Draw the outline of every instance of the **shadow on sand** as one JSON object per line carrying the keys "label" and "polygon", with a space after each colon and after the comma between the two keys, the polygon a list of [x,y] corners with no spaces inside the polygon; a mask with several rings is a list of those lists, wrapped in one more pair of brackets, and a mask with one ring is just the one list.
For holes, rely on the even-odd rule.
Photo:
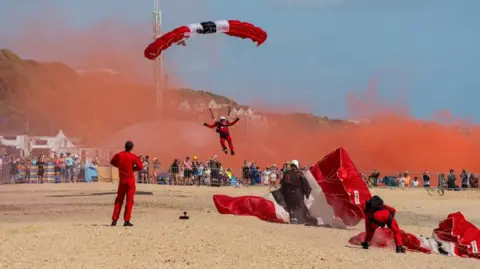
{"label": "shadow on sand", "polygon": [[[116,195],[116,192],[99,192],[97,193],[86,193],[74,194],[56,195],[50,195],[44,197],[55,198],[76,197],[97,196],[114,195]],[[138,191],[137,190],[136,195],[153,195],[153,192],[142,191]]]}

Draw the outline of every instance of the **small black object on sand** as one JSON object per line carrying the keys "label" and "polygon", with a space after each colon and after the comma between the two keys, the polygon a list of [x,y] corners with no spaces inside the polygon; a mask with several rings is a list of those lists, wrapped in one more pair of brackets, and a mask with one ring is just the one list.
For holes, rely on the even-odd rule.
{"label": "small black object on sand", "polygon": [[179,217],[179,219],[184,220],[188,220],[189,218],[189,216],[187,216],[187,212],[183,212],[184,215]]}

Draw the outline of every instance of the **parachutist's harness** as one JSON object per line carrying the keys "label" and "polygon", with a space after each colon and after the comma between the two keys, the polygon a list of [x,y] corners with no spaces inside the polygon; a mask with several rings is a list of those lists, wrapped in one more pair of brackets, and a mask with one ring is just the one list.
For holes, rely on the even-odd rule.
{"label": "parachutist's harness", "polygon": [[218,122],[215,122],[216,127],[216,131],[220,136],[221,137],[227,139],[229,135],[229,130],[222,130],[222,128],[228,128],[225,123],[221,121],[216,121]]}

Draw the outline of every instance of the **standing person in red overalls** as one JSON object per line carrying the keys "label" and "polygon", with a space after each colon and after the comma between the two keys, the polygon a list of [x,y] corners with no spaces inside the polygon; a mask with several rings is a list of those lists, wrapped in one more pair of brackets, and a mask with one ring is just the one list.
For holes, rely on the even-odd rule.
{"label": "standing person in red overalls", "polygon": [[127,141],[125,144],[125,150],[114,155],[110,163],[113,166],[117,167],[119,171],[119,177],[120,179],[113,213],[111,226],[116,226],[124,200],[125,196],[127,200],[124,213],[124,226],[129,227],[134,225],[130,222],[136,188],[135,183],[134,171],[139,171],[143,169],[143,165],[138,156],[130,152],[134,146],[133,141]]}

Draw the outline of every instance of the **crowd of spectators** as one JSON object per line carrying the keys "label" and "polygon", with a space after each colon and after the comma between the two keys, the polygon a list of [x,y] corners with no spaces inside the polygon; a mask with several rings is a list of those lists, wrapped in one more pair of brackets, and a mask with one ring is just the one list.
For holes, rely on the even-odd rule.
{"label": "crowd of spectators", "polygon": [[281,168],[274,164],[261,168],[253,161],[249,161],[245,160],[242,167],[238,169],[225,167],[215,154],[209,158],[201,161],[196,155],[192,157],[188,156],[181,160],[177,158],[165,166],[155,157],[152,162],[149,156],[139,156],[143,163],[144,169],[138,172],[137,177],[138,183],[153,183],[173,185],[180,185],[195,186],[208,185],[225,186],[230,185],[238,187],[245,187],[257,185],[268,185],[270,189],[278,188],[280,179],[282,178],[283,174],[290,166],[285,162]]}
{"label": "crowd of spectators", "polygon": [[0,183],[40,183],[57,182],[55,183],[77,182],[81,182],[85,181],[85,161],[80,160],[79,156],[68,153],[60,153],[49,156],[42,154],[36,156],[20,157],[6,154],[0,157]]}
{"label": "crowd of spectators", "polygon": [[450,169],[448,173],[440,173],[436,174],[436,183],[433,185],[432,175],[427,170],[420,174],[412,177],[410,173],[407,171],[390,176],[388,175],[381,177],[379,172],[374,170],[367,179],[364,173],[362,176],[370,187],[386,186],[387,187],[398,187],[402,189],[409,188],[423,187],[426,188],[434,188],[452,190],[456,190],[472,188],[479,188],[479,175],[475,173],[470,173],[464,168],[459,175],[455,173],[454,169]]}
{"label": "crowd of spectators", "polygon": [[[187,156],[183,160],[175,159],[166,165],[156,158],[151,159],[148,155],[140,156],[145,168],[136,175],[138,183],[196,186],[205,185],[247,187],[257,185],[269,185],[269,190],[278,188],[284,172],[290,168],[287,161],[281,167],[274,164],[268,165],[262,168],[253,161],[244,161],[242,167],[236,168],[225,167],[215,154],[205,160],[201,160],[196,156]],[[0,156],[0,183],[42,183],[53,182],[60,183],[85,181],[85,160],[81,160],[79,156],[68,153],[61,153],[48,156],[42,154],[23,158],[10,155]],[[451,190],[478,188],[479,176],[464,169],[458,174],[452,169],[447,173],[440,173],[433,175],[437,180],[432,180],[432,175],[428,171],[418,174],[412,174],[407,171],[393,175],[382,175],[377,171],[372,171],[368,177],[362,172],[362,177],[370,187],[413,188],[420,187]],[[98,164],[97,158],[90,163],[94,165]],[[303,167],[304,171],[309,168]]]}

